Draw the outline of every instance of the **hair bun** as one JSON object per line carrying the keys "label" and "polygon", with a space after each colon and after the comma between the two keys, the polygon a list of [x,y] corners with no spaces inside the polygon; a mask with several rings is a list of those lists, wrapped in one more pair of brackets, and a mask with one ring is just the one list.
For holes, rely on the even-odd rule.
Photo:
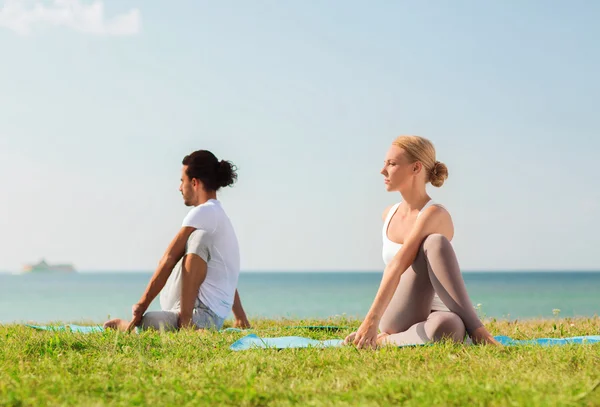
{"label": "hair bun", "polygon": [[220,160],[217,164],[216,168],[217,170],[217,181],[220,187],[226,187],[232,185],[237,179],[236,167],[229,161],[224,160]]}
{"label": "hair bun", "polygon": [[443,163],[439,161],[435,161],[435,162],[430,172],[430,181],[433,186],[437,187],[441,187],[444,183],[444,182],[448,177],[448,170],[447,166]]}

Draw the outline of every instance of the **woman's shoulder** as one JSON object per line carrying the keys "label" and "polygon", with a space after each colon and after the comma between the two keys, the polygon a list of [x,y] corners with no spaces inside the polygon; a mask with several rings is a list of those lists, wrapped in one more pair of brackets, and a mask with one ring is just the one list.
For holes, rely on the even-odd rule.
{"label": "woman's shoulder", "polygon": [[420,217],[426,222],[433,221],[437,223],[439,221],[445,222],[447,221],[452,222],[452,218],[448,209],[443,205],[436,202],[432,202],[419,213]]}
{"label": "woman's shoulder", "polygon": [[420,214],[422,215],[419,220],[423,228],[430,231],[432,233],[438,233],[442,234],[451,240],[454,235],[454,227],[452,218],[447,208],[439,203],[433,203]]}
{"label": "woman's shoulder", "polygon": [[396,203],[391,205],[390,205],[386,207],[382,214],[382,220],[385,221],[390,211],[395,207],[399,205],[400,205],[400,203]]}
{"label": "woman's shoulder", "polygon": [[438,210],[442,210],[448,212],[448,210],[444,204],[435,201],[431,201],[429,205],[431,207],[437,208]]}

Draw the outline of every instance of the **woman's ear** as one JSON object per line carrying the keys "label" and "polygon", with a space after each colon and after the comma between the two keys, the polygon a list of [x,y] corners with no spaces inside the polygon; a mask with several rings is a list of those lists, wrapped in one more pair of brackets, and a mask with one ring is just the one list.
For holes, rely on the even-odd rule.
{"label": "woman's ear", "polygon": [[413,172],[415,175],[419,173],[422,169],[422,163],[417,161],[413,165]]}

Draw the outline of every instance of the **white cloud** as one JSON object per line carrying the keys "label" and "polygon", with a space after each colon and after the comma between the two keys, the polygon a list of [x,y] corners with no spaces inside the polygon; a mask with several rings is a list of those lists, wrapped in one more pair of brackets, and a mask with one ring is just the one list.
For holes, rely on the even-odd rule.
{"label": "white cloud", "polygon": [[104,3],[100,0],[96,0],[83,5],[81,0],[56,0],[41,2],[34,2],[23,0],[5,0],[0,7],[0,27],[7,28],[21,35],[29,35],[36,26],[60,26],[69,28],[76,31],[88,34],[104,36],[120,36],[135,35],[141,31],[141,16],[138,9],[132,9],[126,13],[120,14],[108,19],[104,16]]}

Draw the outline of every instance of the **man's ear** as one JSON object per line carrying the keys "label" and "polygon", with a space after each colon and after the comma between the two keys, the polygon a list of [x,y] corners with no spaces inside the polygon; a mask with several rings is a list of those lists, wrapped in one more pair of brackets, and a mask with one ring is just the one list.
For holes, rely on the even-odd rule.
{"label": "man's ear", "polygon": [[205,190],[204,185],[199,179],[193,178],[192,181],[192,186],[195,188],[199,187],[203,190]]}

